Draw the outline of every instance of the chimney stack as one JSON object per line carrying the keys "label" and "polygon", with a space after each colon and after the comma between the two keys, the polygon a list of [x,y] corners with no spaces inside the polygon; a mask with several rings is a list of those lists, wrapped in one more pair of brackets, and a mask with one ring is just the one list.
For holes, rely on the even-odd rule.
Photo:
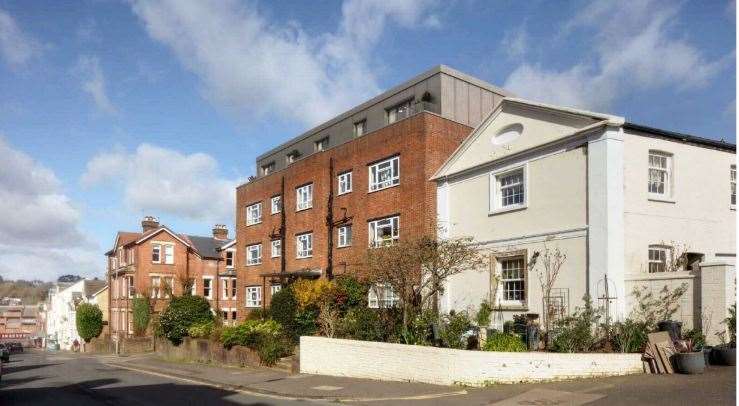
{"label": "chimney stack", "polygon": [[159,222],[157,218],[153,216],[145,216],[141,222],[142,228],[143,233],[146,233],[152,230],[159,228]]}
{"label": "chimney stack", "polygon": [[227,240],[228,238],[228,230],[225,225],[221,224],[217,224],[212,228],[213,238],[220,240]]}

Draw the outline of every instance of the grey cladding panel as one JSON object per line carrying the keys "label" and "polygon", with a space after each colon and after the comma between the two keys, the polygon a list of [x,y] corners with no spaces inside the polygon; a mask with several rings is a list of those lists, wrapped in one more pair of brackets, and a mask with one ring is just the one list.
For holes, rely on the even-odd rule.
{"label": "grey cladding panel", "polygon": [[478,87],[474,86],[469,86],[469,99],[469,125],[473,127],[481,121],[481,94],[482,90]]}

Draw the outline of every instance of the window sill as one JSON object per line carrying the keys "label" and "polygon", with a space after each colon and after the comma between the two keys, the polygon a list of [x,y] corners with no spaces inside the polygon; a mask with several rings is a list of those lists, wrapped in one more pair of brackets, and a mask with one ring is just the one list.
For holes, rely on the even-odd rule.
{"label": "window sill", "polygon": [[305,211],[313,208],[312,207],[311,205],[310,207],[300,208],[301,209],[296,209],[296,212],[300,212]]}
{"label": "window sill", "polygon": [[300,257],[296,257],[297,260],[305,259],[309,259],[313,257],[311,254],[310,256]]}
{"label": "window sill", "polygon": [[350,190],[345,192],[339,193],[337,193],[337,196],[341,196],[346,195],[352,192],[352,190]]}
{"label": "window sill", "polygon": [[337,246],[337,249],[347,248],[351,248],[351,245],[345,245],[341,246]]}
{"label": "window sill", "polygon": [[389,189],[400,186],[400,182],[396,184],[392,185],[376,189],[373,190],[371,189],[368,190],[368,194],[369,194]]}
{"label": "window sill", "polygon": [[510,207],[504,208],[500,208],[489,211],[488,216],[493,216],[495,215],[507,213],[519,211],[527,209],[527,205],[524,205],[520,206]]}
{"label": "window sill", "polygon": [[676,200],[672,198],[656,195],[650,195],[648,198],[649,201],[667,203],[675,204]]}
{"label": "window sill", "polygon": [[258,225],[262,223],[262,221],[258,221],[260,222],[248,223],[246,225],[247,227],[252,226]]}
{"label": "window sill", "polygon": [[261,308],[261,305],[249,305],[245,306],[245,308],[252,309]]}
{"label": "window sill", "polygon": [[730,205],[730,210],[731,210],[735,211],[736,209],[736,205]]}
{"label": "window sill", "polygon": [[278,211],[279,212],[272,212],[271,215],[274,215],[282,213]]}
{"label": "window sill", "polygon": [[501,304],[498,309],[504,311],[528,311],[529,309],[527,305],[521,305],[511,304],[505,305],[507,304]]}
{"label": "window sill", "polygon": [[263,264],[260,262],[261,263],[246,264],[247,267],[256,266]]}

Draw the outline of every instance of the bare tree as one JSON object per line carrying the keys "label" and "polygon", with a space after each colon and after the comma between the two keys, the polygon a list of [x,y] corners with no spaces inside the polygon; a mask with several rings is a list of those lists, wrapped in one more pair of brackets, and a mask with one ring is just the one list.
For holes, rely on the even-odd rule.
{"label": "bare tree", "polygon": [[544,308],[543,311],[543,324],[548,337],[551,325],[551,320],[556,316],[557,308],[551,303],[551,292],[559,275],[562,266],[566,261],[567,257],[558,247],[552,250],[546,244],[543,253],[533,258],[540,258],[532,260],[532,265],[539,263],[536,268],[538,278],[542,292]]}
{"label": "bare tree", "polygon": [[390,286],[399,298],[403,316],[403,325],[407,329],[415,316],[424,309],[433,308],[438,314],[438,296],[443,293],[445,281],[451,276],[466,270],[481,270],[485,265],[484,257],[472,243],[472,238],[466,238],[437,240],[427,236],[401,241],[396,244],[368,249],[359,260],[359,276],[364,280],[374,285]]}

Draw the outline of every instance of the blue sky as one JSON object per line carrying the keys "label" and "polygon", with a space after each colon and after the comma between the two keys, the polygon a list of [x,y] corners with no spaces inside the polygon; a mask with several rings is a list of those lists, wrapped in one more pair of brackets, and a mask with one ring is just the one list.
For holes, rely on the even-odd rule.
{"label": "blue sky", "polygon": [[433,66],[442,63],[532,99],[587,108],[622,115],[632,122],[735,142],[735,3],[726,1],[677,2],[637,1],[622,3],[602,0],[590,2],[435,0],[392,1],[360,0],[305,2],[151,0],[117,1],[95,0],[77,2],[0,0],[0,231],[0,276],[51,279],[66,272],[98,277],[104,274],[103,253],[111,246],[116,230],[137,230],[142,216],[150,213],[180,232],[207,235],[214,223],[225,223],[233,231],[234,187],[255,172],[254,159],[260,153],[362,101]]}

